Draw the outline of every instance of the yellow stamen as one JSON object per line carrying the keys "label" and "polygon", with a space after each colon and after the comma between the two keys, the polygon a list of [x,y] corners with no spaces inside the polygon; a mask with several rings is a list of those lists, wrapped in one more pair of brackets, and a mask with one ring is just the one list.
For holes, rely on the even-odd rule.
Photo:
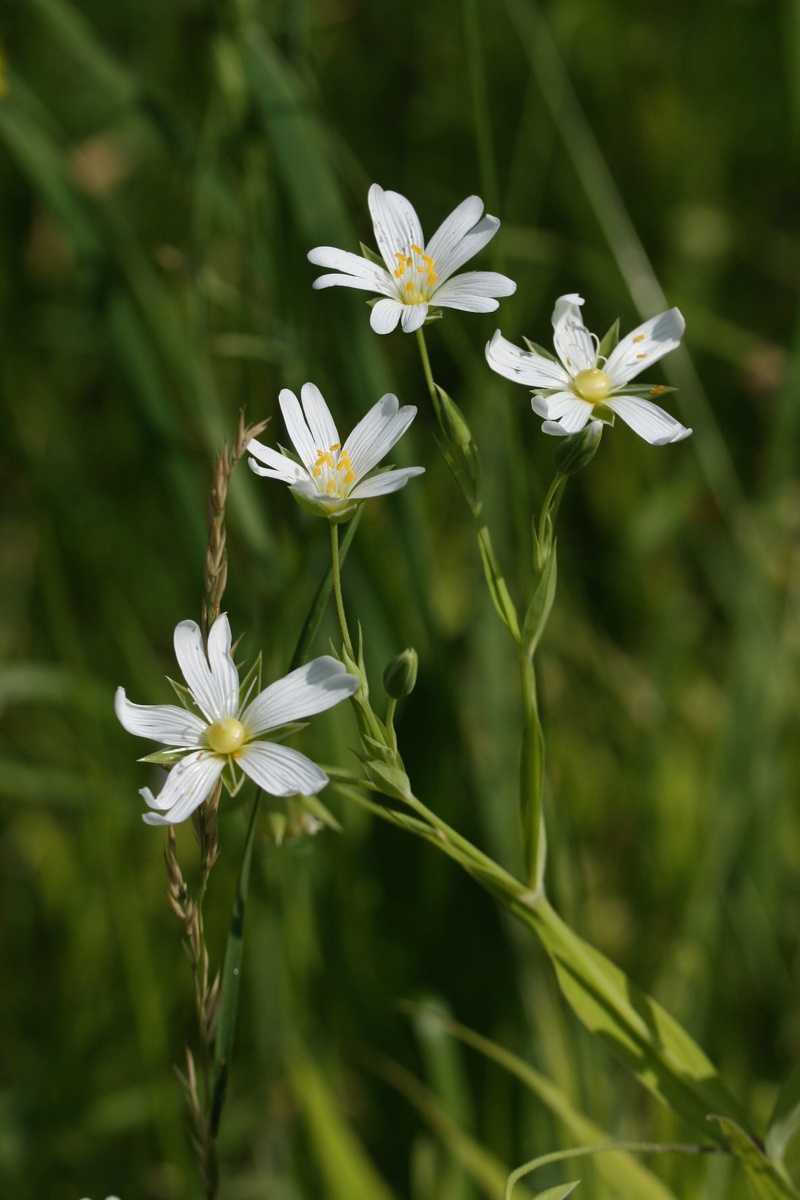
{"label": "yellow stamen", "polygon": [[246,737],[246,730],[240,721],[232,717],[225,717],[215,722],[209,726],[206,732],[206,740],[209,747],[216,753],[230,755],[234,754],[244,744]]}
{"label": "yellow stamen", "polygon": [[651,389],[650,395],[660,395],[664,390],[664,385],[657,385]]}
{"label": "yellow stamen", "polygon": [[354,480],[355,476],[352,470],[348,470],[342,480],[343,484],[347,486],[351,484]]}
{"label": "yellow stamen", "polygon": [[[424,252],[423,249],[415,244],[411,244],[411,249],[418,254],[424,256]],[[411,262],[410,258],[408,261]]]}
{"label": "yellow stamen", "polygon": [[414,292],[414,285],[413,281],[409,281],[405,286],[405,290],[408,292]]}
{"label": "yellow stamen", "polygon": [[646,353],[636,354],[637,359],[644,359],[648,356],[647,355]]}
{"label": "yellow stamen", "polygon": [[600,403],[608,396],[612,389],[612,383],[610,377],[604,372],[597,368],[589,368],[578,372],[573,381],[573,389],[579,397],[593,404]]}
{"label": "yellow stamen", "polygon": [[635,337],[634,336],[633,341],[635,343],[639,343],[645,340],[645,335],[639,335]]}

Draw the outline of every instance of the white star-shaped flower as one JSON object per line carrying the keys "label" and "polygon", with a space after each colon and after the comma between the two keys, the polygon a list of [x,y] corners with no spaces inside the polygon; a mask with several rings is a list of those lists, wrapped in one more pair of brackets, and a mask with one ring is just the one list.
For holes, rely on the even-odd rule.
{"label": "white star-shaped flower", "polygon": [[170,825],[183,821],[206,800],[225,767],[239,768],[266,792],[279,797],[316,794],[329,782],[325,773],[301,753],[266,739],[270,733],[329,708],[352,695],[359,686],[359,680],[347,672],[343,664],[329,656],[321,656],[288,674],[250,699],[251,687],[241,696],[238,674],[231,652],[231,632],[226,614],[218,616],[209,633],[207,654],[199,627],[193,620],[181,621],[174,631],[175,654],[198,713],[174,705],[137,705],[127,700],[123,687],[117,690],[114,707],[118,718],[127,731],[173,748],[176,759],[157,797],[146,787],[140,792],[151,811],[142,817],[150,825]]}
{"label": "white star-shaped flower", "polygon": [[496,272],[470,271],[453,278],[457,270],[489,242],[499,227],[499,219],[483,213],[483,201],[477,196],[468,197],[449,215],[426,245],[417,213],[406,197],[373,184],[369,189],[368,200],[376,240],[386,267],[350,252],[331,247],[317,247],[307,254],[311,263],[337,271],[317,278],[313,286],[318,289],[338,285],[379,293],[383,297],[373,305],[370,320],[375,333],[390,333],[401,321],[404,332],[415,332],[426,321],[430,304],[473,312],[489,312],[498,309],[497,297],[510,296],[516,289],[515,282]]}
{"label": "white star-shaped flower", "polygon": [[498,329],[486,348],[486,357],[492,369],[507,378],[535,389],[531,406],[545,420],[542,428],[546,433],[564,435],[578,432],[605,409],[617,414],[643,439],[656,446],[683,440],[692,432],[647,398],[671,390],[658,385],[630,385],[630,381],[651,364],[678,346],[686,324],[676,307],[643,323],[619,342],[606,359],[600,355],[600,341],[583,325],[580,308],[585,301],[574,293],[558,298],[553,314],[554,342],[559,361],[534,349],[524,350],[504,339]]}
{"label": "white star-shaped flower", "polygon": [[414,406],[399,407],[397,398],[391,394],[384,395],[357,425],[343,445],[328,407],[318,388],[307,382],[301,389],[302,406],[291,390],[283,389],[278,398],[288,432],[301,463],[253,439],[248,445],[250,466],[257,474],[287,482],[299,500],[321,514],[338,521],[352,515],[359,501],[401,489],[411,477],[424,473],[424,467],[389,469],[373,475],[369,474],[400,438],[417,413]]}

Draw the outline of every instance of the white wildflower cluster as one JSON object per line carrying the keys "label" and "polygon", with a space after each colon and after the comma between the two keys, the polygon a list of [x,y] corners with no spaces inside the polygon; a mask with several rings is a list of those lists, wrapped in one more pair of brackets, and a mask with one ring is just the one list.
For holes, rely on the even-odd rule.
{"label": "white wildflower cluster", "polygon": [[[333,657],[320,656],[254,695],[254,678],[242,688],[232,654],[230,625],[224,613],[214,622],[205,647],[199,626],[192,621],[180,621],[175,631],[175,651],[187,688],[175,686],[183,705],[142,706],[131,703],[120,687],[114,707],[126,730],[170,748],[148,758],[171,767],[158,796],[146,787],[140,791],[150,811],[143,818],[150,825],[168,825],[184,820],[207,799],[221,776],[233,791],[244,775],[273,796],[314,795],[329,782],[324,772],[306,757],[280,743],[295,722],[320,712],[355,694],[361,682]],[[533,390],[532,406],[546,433],[568,437],[589,427],[595,446],[602,426],[618,416],[651,445],[679,442],[692,433],[650,399],[672,389],[630,382],[680,343],[685,321],[676,307],[650,319],[616,344],[616,326],[602,342],[583,325],[580,295],[568,294],[557,299],[552,318],[556,356],[529,342],[526,350],[507,341],[498,329],[486,347],[487,363],[498,373]],[[487,271],[456,272],[491,241],[500,226],[476,195],[462,201],[426,243],[416,211],[404,195],[372,185],[368,201],[380,257],[323,246],[309,252],[310,262],[332,271],[314,280],[315,289],[342,286],[373,292],[370,322],[376,333],[387,334],[400,325],[405,333],[417,332],[443,308],[485,313],[498,309],[498,298],[513,295],[517,285],[504,275]],[[390,394],[383,396],[343,441],[320,390],[310,381],[301,388],[300,398],[285,388],[278,399],[294,453],[249,441],[250,465],[254,473],[286,483],[300,504],[334,523],[348,520],[364,500],[393,492],[424,471],[424,467],[380,468],[379,464],[409,427],[417,411]]]}

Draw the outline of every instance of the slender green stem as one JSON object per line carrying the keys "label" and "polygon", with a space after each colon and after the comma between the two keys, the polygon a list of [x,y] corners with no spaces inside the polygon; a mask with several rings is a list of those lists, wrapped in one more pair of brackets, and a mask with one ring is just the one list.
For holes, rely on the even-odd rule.
{"label": "slender green stem", "polygon": [[518,1168],[508,1176],[503,1200],[511,1200],[513,1189],[516,1183],[539,1168],[559,1162],[606,1152],[619,1152],[649,1154],[657,1153],[700,1154],[725,1152],[722,1147],[714,1147],[691,1144],[667,1144],[640,1142],[611,1142],[571,1148],[542,1155]]}
{"label": "slender green stem", "polygon": [[438,414],[438,406],[439,402],[428,353],[425,339],[423,329],[419,328],[416,332],[417,341],[422,361],[423,369],[431,398]]}
{"label": "slender green stem", "polygon": [[351,660],[355,661],[354,651],[347,624],[342,597],[339,551],[338,525],[331,522],[331,537],[333,576],[333,581],[337,611],[345,649]]}
{"label": "slender green stem", "polygon": [[397,737],[394,727],[394,716],[397,704],[396,699],[390,698],[388,702],[385,724],[390,743],[390,748],[396,753],[398,748]]}
{"label": "slender green stem", "polygon": [[523,650],[520,656],[520,661],[523,707],[523,730],[520,761],[520,817],[522,825],[523,845],[527,879],[531,888],[535,890],[542,889],[545,859],[543,814],[542,810],[544,782],[545,741],[539,714],[536,676],[532,658]]}

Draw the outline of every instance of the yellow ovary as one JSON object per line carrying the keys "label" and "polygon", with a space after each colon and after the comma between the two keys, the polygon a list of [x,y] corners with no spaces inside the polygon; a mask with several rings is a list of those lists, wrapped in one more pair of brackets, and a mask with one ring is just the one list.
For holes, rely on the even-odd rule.
{"label": "yellow ovary", "polygon": [[583,399],[593,404],[600,403],[607,398],[612,389],[612,382],[609,376],[603,371],[597,368],[590,368],[578,372],[573,381],[573,390]]}
{"label": "yellow ovary", "polygon": [[213,723],[207,730],[206,739],[209,746],[213,751],[222,754],[234,754],[244,743],[246,735],[244,725],[234,717],[225,717]]}
{"label": "yellow ovary", "polygon": [[404,303],[411,304],[428,303],[431,298],[431,292],[438,278],[433,258],[425,253],[420,246],[412,244],[410,248],[413,254],[409,255],[398,251],[395,255],[398,265],[393,274],[402,289],[402,298]]}

